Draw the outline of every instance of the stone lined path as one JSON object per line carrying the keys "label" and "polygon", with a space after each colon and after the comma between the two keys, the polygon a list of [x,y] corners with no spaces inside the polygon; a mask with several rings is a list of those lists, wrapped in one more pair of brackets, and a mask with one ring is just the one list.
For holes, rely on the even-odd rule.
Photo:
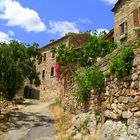
{"label": "stone lined path", "polygon": [[52,103],[48,103],[44,102],[45,103],[37,102],[33,102],[33,103],[29,105],[20,111],[19,110],[16,114],[16,120],[15,122],[11,124],[11,128],[9,129],[7,133],[4,134],[0,140],[55,140],[54,135],[54,121],[51,119],[49,111],[49,105]]}

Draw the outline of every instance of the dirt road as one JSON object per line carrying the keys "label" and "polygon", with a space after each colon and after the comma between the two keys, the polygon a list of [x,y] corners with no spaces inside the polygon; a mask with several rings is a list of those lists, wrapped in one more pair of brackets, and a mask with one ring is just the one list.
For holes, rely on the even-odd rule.
{"label": "dirt road", "polygon": [[54,121],[51,119],[49,111],[49,105],[52,103],[48,103],[44,102],[45,103],[37,102],[32,102],[31,104],[26,106],[25,108],[21,110],[16,113],[16,121],[15,121],[12,123],[10,128],[7,133],[4,134],[0,139],[1,140],[55,140],[54,135]]}

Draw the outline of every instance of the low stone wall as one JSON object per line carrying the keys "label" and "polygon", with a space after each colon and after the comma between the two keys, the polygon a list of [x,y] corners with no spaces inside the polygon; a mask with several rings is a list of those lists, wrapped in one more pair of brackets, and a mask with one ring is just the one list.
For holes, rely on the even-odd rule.
{"label": "low stone wall", "polygon": [[105,123],[101,124],[99,117],[93,112],[89,112],[87,113],[82,113],[77,115],[73,117],[72,121],[72,125],[70,129],[67,132],[73,140],[82,140],[80,139],[88,140],[92,140],[90,139],[97,140],[139,140],[140,138],[140,118],[131,118],[126,121],[124,120],[125,121],[119,120],[121,121],[107,120]]}
{"label": "low stone wall", "polygon": [[[104,90],[99,94],[93,91],[91,92],[91,96],[89,102],[83,105],[83,104],[78,104],[73,95],[71,94],[76,92],[76,86],[74,85],[73,72],[75,70],[69,67],[69,71],[65,74],[64,95],[62,99],[63,105],[65,109],[75,114],[78,114],[82,112],[93,111],[98,112],[102,116],[102,120],[111,119],[119,120],[122,119],[126,119],[126,120],[133,117],[138,118],[140,117],[140,66],[140,48],[134,48],[134,58],[133,67],[130,75],[126,77],[121,81],[119,81],[110,77],[105,79]],[[101,71],[105,71],[108,70],[108,63],[112,55],[116,55],[122,48],[119,48],[116,50],[111,54],[101,59],[100,60],[96,65],[99,67]]]}

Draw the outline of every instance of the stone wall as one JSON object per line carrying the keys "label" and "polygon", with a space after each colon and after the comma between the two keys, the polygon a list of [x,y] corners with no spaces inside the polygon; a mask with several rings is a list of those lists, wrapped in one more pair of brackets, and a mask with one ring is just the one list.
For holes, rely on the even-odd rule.
{"label": "stone wall", "polygon": [[72,118],[72,124],[71,128],[67,131],[67,134],[74,140],[82,140],[80,139],[89,140],[139,140],[140,138],[140,118],[131,118],[126,121],[126,120],[115,121],[113,120],[108,120],[104,123],[101,123],[100,120],[99,116],[98,116],[93,112],[89,112],[87,113],[82,113],[77,115]]}
{"label": "stone wall", "polygon": [[[99,97],[98,95],[100,94],[93,92],[95,91],[91,91],[91,96],[89,102],[83,105],[84,104],[79,104],[71,94],[76,92],[77,90],[75,83],[74,85],[73,73],[76,68],[69,67],[69,73],[68,71],[66,72],[64,77],[65,77],[64,93],[65,93],[62,99],[63,103],[65,109],[75,114],[77,114],[81,112],[90,111],[96,111],[98,110],[101,114],[104,120],[109,118],[117,120],[122,119],[128,119],[132,117],[140,117],[140,66],[140,48],[133,48],[135,57],[134,58],[133,67],[130,75],[126,77],[124,77],[122,81],[118,81],[117,79],[113,79],[112,77],[106,78],[104,84],[104,88]],[[96,65],[101,69],[99,70],[104,71],[108,70],[108,63],[111,57],[112,56],[117,54],[123,47],[116,49],[113,53],[112,53],[104,58],[100,59],[100,60]]]}
{"label": "stone wall", "polygon": [[[119,43],[122,43],[123,41],[123,40],[127,41],[129,42],[133,42],[136,38],[137,37],[136,33],[133,29],[134,27],[134,23],[133,12],[134,10],[139,8],[140,6],[140,1],[138,0],[122,0],[118,5],[113,12],[114,12],[114,40]],[[123,23],[125,23],[125,33],[122,35],[120,31],[120,25]],[[126,36],[125,38],[120,41],[123,36],[125,36]]]}

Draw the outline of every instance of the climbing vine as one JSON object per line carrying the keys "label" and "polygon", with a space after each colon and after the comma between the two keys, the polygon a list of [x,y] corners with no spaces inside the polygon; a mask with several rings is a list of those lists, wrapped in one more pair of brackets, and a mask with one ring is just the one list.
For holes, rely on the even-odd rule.
{"label": "climbing vine", "polygon": [[133,52],[133,48],[132,50],[131,46],[128,46],[122,50],[118,55],[112,58],[109,65],[111,74],[116,78],[120,79],[124,77],[122,76],[128,75],[130,72],[132,68],[132,64],[134,56]]}

